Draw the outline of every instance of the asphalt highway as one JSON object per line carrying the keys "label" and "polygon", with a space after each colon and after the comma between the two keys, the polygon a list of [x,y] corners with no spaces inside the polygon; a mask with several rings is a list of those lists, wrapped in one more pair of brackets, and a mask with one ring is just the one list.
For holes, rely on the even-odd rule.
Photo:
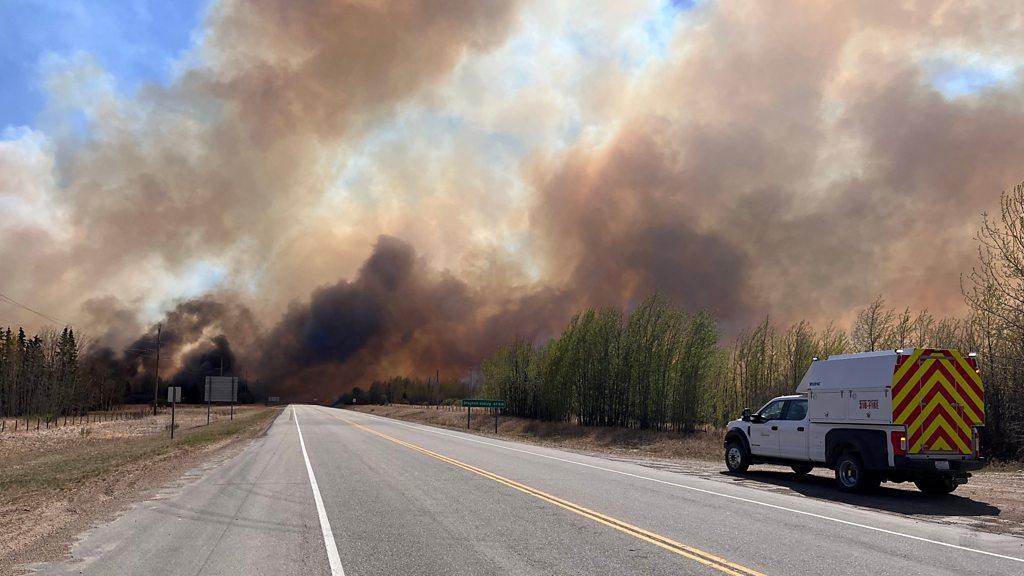
{"label": "asphalt highway", "polygon": [[785,494],[777,494],[622,462],[321,407],[295,406],[287,408],[267,432],[234,458],[193,472],[192,476],[83,536],[69,561],[36,567],[43,574],[154,575],[271,574],[329,575],[674,574],[817,574],[969,575],[1024,574],[1024,540]]}

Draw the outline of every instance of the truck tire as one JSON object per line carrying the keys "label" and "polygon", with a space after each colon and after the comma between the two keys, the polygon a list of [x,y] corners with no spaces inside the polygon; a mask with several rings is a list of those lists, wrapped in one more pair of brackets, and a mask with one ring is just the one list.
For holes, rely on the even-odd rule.
{"label": "truck tire", "polygon": [[856,493],[868,492],[877,488],[881,480],[878,475],[866,469],[861,458],[857,453],[850,451],[844,451],[836,461],[835,466],[835,475],[837,484],[840,490],[845,492]]}
{"label": "truck tire", "polygon": [[732,440],[726,445],[725,452],[725,461],[729,472],[736,474],[745,472],[748,468],[750,463],[750,454],[742,442],[737,440]]}
{"label": "truck tire", "polygon": [[957,485],[953,482],[952,478],[944,477],[930,477],[913,481],[920,491],[926,494],[937,495],[949,494],[955,490]]}
{"label": "truck tire", "polygon": [[801,463],[799,464],[794,464],[790,466],[793,471],[798,475],[803,476],[808,474],[814,469],[812,464]]}

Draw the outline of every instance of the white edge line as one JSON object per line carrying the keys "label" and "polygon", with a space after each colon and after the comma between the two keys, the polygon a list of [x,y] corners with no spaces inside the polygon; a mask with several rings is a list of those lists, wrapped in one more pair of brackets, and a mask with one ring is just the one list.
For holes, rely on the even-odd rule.
{"label": "white edge line", "polygon": [[317,510],[323,537],[327,553],[332,576],[344,576],[344,572],[331,527],[308,455],[304,442],[294,405],[291,405],[292,411],[303,455]]}
{"label": "white edge line", "polygon": [[1015,557],[949,543],[832,517],[742,497],[722,493],[604,467],[502,445],[423,426],[409,424],[403,421],[360,412],[359,414],[392,422],[408,428],[429,432],[512,451],[563,462],[585,467],[689,490],[789,512],[896,536],[946,547],[990,556],[1017,562],[1024,563],[1024,558]]}

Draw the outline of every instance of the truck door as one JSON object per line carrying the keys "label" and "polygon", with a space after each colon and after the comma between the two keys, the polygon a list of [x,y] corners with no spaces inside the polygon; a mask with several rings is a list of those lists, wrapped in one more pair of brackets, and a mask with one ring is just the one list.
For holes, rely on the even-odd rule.
{"label": "truck door", "polygon": [[751,422],[749,439],[752,453],[759,456],[765,456],[778,457],[780,445],[779,425],[785,406],[786,400],[775,400],[765,405],[756,415],[760,417],[758,422]]}
{"label": "truck door", "polygon": [[809,436],[808,431],[809,427],[808,408],[807,400],[803,399],[789,400],[782,419],[777,422],[780,441],[779,457],[805,461],[809,460]]}

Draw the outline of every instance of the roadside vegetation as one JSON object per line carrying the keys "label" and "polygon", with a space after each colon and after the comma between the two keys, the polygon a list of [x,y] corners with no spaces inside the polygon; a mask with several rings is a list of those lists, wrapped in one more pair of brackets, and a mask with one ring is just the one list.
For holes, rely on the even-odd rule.
{"label": "roadside vegetation", "polygon": [[[698,461],[703,462],[705,467],[720,467],[724,431],[712,429],[697,431],[691,434],[680,435],[670,431],[642,430],[634,428],[590,426],[580,426],[568,421],[544,421],[536,419],[503,415],[498,418],[498,431],[494,433],[494,415],[490,409],[473,409],[468,430],[475,433],[518,441],[572,450],[646,458]],[[463,431],[467,431],[466,409],[455,405],[442,406],[398,404],[380,405],[357,405],[347,408],[365,413]]]}
{"label": "roadside vegetation", "polygon": [[158,487],[229,446],[241,446],[240,441],[260,435],[280,412],[279,408],[237,406],[233,421],[222,407],[210,425],[206,425],[206,407],[180,407],[177,414],[180,427],[174,440],[168,436],[169,413],[130,420],[96,421],[81,425],[7,434],[0,438],[0,573],[12,573],[15,565],[25,562],[59,558],[75,535],[93,522],[135,500],[144,491]]}
{"label": "roadside vegetation", "polygon": [[[173,440],[168,436],[169,415],[148,416],[140,421],[108,422],[72,428],[71,434],[52,428],[52,434],[7,434],[3,439],[5,444],[0,450],[0,505],[8,505],[30,493],[71,487],[96,477],[116,473],[119,467],[139,461],[149,461],[177,450],[202,448],[246,433],[264,429],[278,413],[279,409],[260,407],[239,407],[235,419],[228,419],[223,413],[208,426],[198,424],[205,421],[206,407],[183,407],[179,410],[178,433]],[[155,427],[151,421],[159,421]]]}

